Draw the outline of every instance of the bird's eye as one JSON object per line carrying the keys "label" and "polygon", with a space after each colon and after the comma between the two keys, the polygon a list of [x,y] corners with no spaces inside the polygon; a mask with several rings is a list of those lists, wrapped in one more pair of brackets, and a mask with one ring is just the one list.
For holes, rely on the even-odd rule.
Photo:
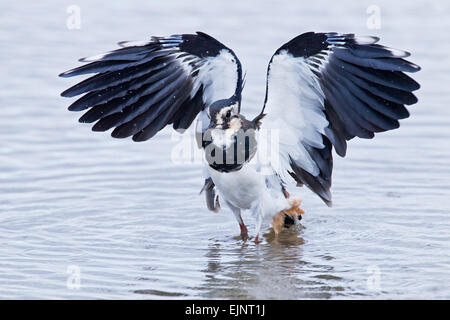
{"label": "bird's eye", "polygon": [[226,116],[228,118],[232,117],[231,116],[231,111],[229,111],[231,110],[227,111]]}

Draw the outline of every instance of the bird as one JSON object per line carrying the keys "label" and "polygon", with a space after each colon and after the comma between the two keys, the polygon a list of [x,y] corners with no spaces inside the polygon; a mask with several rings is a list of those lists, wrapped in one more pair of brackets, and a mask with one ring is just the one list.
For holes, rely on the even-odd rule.
{"label": "bird", "polygon": [[[241,63],[234,51],[206,33],[198,32],[190,34],[177,34],[165,37],[153,36],[144,41],[121,41],[117,49],[91,57],[79,59],[85,64],[59,74],[63,78],[84,75],[91,75],[60,94],[64,97],[81,96],[67,108],[71,111],[85,111],[78,122],[93,123],[92,131],[107,131],[113,128],[111,135],[115,138],[131,138],[137,142],[147,141],[168,125],[182,133],[193,125],[198,146],[204,150],[203,187],[207,209],[216,212],[221,209],[221,203],[225,203],[234,215],[239,225],[241,239],[249,239],[248,230],[240,213],[249,210],[255,219],[254,242],[259,243],[262,227],[271,223],[276,234],[300,221],[304,212],[300,207],[302,199],[291,197],[288,188],[306,186],[328,206],[332,205],[331,187],[332,183],[333,153],[345,158],[348,141],[354,138],[371,139],[377,133],[399,128],[399,120],[408,118],[410,114],[406,107],[419,102],[413,92],[421,86],[407,74],[419,71],[419,66],[405,59],[410,56],[409,52],[380,45],[378,37],[334,32],[306,32],[295,37],[277,49],[268,63],[265,94],[261,110],[255,118],[249,120],[240,112],[245,79]],[[277,142],[267,156],[263,151],[263,132]]]}

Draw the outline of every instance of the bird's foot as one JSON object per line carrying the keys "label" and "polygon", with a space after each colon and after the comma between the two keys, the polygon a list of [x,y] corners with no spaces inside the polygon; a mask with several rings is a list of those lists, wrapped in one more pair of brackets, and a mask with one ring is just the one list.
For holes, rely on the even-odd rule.
{"label": "bird's foot", "polygon": [[298,199],[293,199],[289,200],[290,208],[283,210],[279,212],[273,217],[273,221],[272,223],[275,234],[278,234],[286,224],[286,219],[288,219],[288,221],[293,221],[287,225],[295,223],[295,219],[301,220],[301,215],[305,213],[305,211],[300,208],[301,200],[300,198],[296,198]]}
{"label": "bird's foot", "polygon": [[241,236],[242,240],[247,240],[248,238],[248,230],[246,226],[244,225],[246,224],[240,224]]}

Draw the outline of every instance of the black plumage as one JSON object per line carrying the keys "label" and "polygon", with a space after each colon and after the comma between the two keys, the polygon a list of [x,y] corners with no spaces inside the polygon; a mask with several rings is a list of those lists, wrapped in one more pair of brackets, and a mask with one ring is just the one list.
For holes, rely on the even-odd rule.
{"label": "black plumage", "polygon": [[[302,168],[296,159],[290,158],[291,170],[290,175],[299,183],[307,185],[329,205],[331,205],[331,196],[330,189],[331,185],[332,159],[331,148],[334,147],[338,155],[345,156],[347,147],[347,141],[355,137],[372,139],[375,133],[394,129],[399,127],[399,120],[409,117],[409,113],[405,106],[415,104],[418,100],[412,92],[420,88],[418,83],[404,73],[420,71],[418,66],[404,59],[410,55],[408,52],[391,49],[376,43],[379,39],[375,37],[357,38],[352,34],[320,33],[308,32],[297,37],[282,46],[276,51],[269,64],[268,73],[269,78],[270,66],[275,56],[286,52],[294,57],[303,57],[311,70],[318,80],[325,98],[324,103],[324,113],[329,124],[325,131],[323,138],[324,149],[318,149],[305,144],[305,148],[319,169],[319,174],[313,175]],[[266,89],[266,96],[264,109],[268,98]]]}
{"label": "black plumage", "polygon": [[95,57],[79,59],[87,64],[60,74],[61,78],[89,74],[95,74],[64,91],[61,95],[65,97],[72,97],[85,94],[69,106],[70,111],[82,111],[88,109],[79,121],[85,123],[94,123],[93,131],[104,131],[114,128],[112,136],[118,138],[133,136],[133,141],[146,141],[167,125],[172,124],[175,129],[187,129],[195,118],[211,101],[204,95],[206,87],[212,84],[199,78],[199,70],[211,63],[208,59],[216,57],[224,50],[230,53],[233,57],[231,64],[235,66],[236,72],[235,94],[240,94],[242,85],[242,72],[240,63],[234,52],[209,35],[199,32],[195,34],[186,34],[167,37],[153,37],[146,43],[136,44],[123,42],[118,44],[125,47]]}

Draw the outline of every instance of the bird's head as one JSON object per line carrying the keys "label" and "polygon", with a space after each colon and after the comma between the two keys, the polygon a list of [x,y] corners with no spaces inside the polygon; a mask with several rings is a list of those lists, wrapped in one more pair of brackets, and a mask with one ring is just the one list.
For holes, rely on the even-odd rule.
{"label": "bird's head", "polygon": [[225,130],[234,128],[237,132],[241,127],[241,120],[239,114],[239,102],[234,99],[230,98],[231,99],[225,99],[219,100],[215,102],[209,107],[208,114],[210,118],[211,122],[210,128]]}
{"label": "bird's head", "polygon": [[208,129],[204,132],[202,145],[205,150],[205,157],[210,166],[216,170],[222,171],[237,170],[254,156],[256,149],[255,131],[256,127],[252,121],[248,121],[239,111],[239,100],[233,98],[227,99],[219,100],[210,105],[208,112],[210,119],[210,123]]}

